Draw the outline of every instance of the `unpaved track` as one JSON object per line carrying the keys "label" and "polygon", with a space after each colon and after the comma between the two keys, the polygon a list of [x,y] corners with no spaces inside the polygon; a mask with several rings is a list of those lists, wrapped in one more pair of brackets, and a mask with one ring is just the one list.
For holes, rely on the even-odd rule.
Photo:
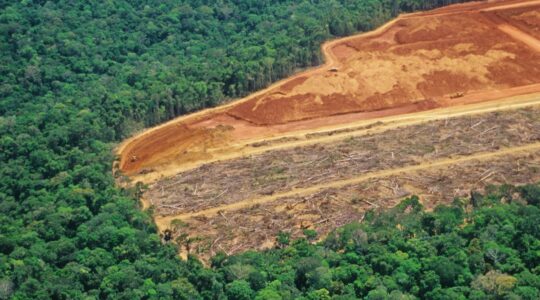
{"label": "unpaved track", "polygon": [[504,5],[499,5],[482,9],[482,11],[487,11],[485,12],[493,11],[510,9],[517,8],[533,6],[540,5],[540,0],[535,0],[533,1],[528,1],[520,2]]}
{"label": "unpaved track", "polygon": [[[513,26],[508,23],[509,20],[503,17],[496,14],[489,14],[488,19],[497,24],[497,28],[501,31],[505,33],[514,39],[522,42],[537,52],[540,52],[540,40],[539,40],[525,32]],[[490,8],[481,11],[487,12],[518,8],[529,6],[536,6],[540,5],[540,1],[532,1],[528,2]]]}
{"label": "unpaved track", "polygon": [[514,39],[519,40],[526,44],[533,49],[538,52],[540,52],[540,41],[515,27],[508,24],[502,24],[498,26],[498,29],[514,38]]}
{"label": "unpaved track", "polygon": [[340,180],[311,186],[307,188],[297,189],[286,192],[242,201],[196,212],[164,217],[155,217],[156,223],[161,230],[166,229],[172,220],[181,219],[187,219],[200,216],[208,216],[216,214],[222,211],[236,210],[258,204],[268,203],[285,197],[306,195],[315,193],[323,189],[338,188],[353,184],[357,184],[370,179],[390,176],[402,173],[438,168],[475,160],[488,160],[498,156],[512,155],[518,153],[533,151],[540,149],[540,143],[535,143],[522,146],[506,148],[498,151],[492,152],[477,153],[472,155],[453,158],[448,158],[432,161],[428,161],[420,164],[376,172],[370,173],[353,178],[344,180]]}

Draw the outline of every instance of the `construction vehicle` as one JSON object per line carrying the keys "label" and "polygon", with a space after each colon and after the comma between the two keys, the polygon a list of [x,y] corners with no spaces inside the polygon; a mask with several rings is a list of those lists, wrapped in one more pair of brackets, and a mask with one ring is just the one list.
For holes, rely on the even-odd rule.
{"label": "construction vehicle", "polygon": [[464,96],[465,93],[463,92],[457,92],[451,95],[450,96],[451,99],[459,98]]}

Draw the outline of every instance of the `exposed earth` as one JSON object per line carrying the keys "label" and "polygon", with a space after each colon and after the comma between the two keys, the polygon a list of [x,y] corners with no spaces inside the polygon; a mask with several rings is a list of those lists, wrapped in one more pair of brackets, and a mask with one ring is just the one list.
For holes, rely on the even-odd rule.
{"label": "exposed earth", "polygon": [[[403,15],[374,31],[325,43],[321,48],[326,60],[325,65],[294,75],[250,96],[216,108],[181,117],[146,131],[124,142],[118,149],[120,160],[115,167],[134,182],[140,181],[150,185],[144,196],[145,207],[154,205],[157,224],[161,231],[172,230],[175,237],[190,235],[200,253],[223,250],[229,253],[271,246],[277,232],[284,229],[296,234],[303,228],[314,228],[323,234],[339,225],[362,218],[364,210],[392,205],[406,195],[417,194],[428,208],[450,199],[444,199],[449,189],[459,190],[458,196],[467,196],[471,190],[484,189],[491,183],[521,183],[540,179],[540,135],[540,1],[487,1],[455,5],[427,12]],[[444,179],[448,183],[433,190]],[[470,172],[465,176],[458,175],[466,169]],[[380,189],[381,181],[389,188]]]}
{"label": "exposed earth", "polygon": [[[327,61],[324,65],[284,80],[262,91],[228,105],[179,118],[126,141],[120,149],[120,170],[131,177],[141,173],[154,173],[154,179],[180,171],[180,166],[209,159],[231,151],[229,147],[243,144],[247,141],[282,135],[301,129],[314,130],[321,127],[358,120],[489,100],[540,90],[540,42],[538,38],[540,1],[498,1],[456,5],[424,13],[403,15],[374,31],[326,43],[322,49]],[[149,177],[137,179],[148,181]]]}

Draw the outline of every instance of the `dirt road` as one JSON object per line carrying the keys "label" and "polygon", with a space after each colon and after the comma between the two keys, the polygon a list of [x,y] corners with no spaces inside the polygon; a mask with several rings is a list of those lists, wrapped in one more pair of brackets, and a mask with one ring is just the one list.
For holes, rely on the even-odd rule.
{"label": "dirt road", "polygon": [[535,38],[534,37],[527,34],[517,28],[507,24],[502,24],[498,26],[499,30],[500,30],[516,39],[521,41],[526,44],[533,49],[538,52],[540,52],[540,41]]}
{"label": "dirt road", "polygon": [[[540,1],[536,0],[532,0],[534,1],[514,1],[514,3],[511,3],[503,5],[498,5],[482,9],[482,11],[496,11],[525,7],[530,7],[540,5]],[[512,1],[507,1],[510,2]]]}

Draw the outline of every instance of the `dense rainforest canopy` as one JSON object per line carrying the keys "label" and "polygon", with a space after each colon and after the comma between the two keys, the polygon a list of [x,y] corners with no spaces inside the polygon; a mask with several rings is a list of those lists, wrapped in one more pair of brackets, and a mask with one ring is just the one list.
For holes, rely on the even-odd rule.
{"label": "dense rainforest canopy", "polygon": [[290,242],[285,233],[279,237],[279,248],[263,253],[250,252],[236,257],[215,256],[209,269],[192,257],[182,262],[174,245],[162,244],[149,215],[137,208],[136,191],[116,189],[111,171],[113,145],[136,130],[246,94],[300,69],[321,63],[319,45],[325,39],[371,29],[401,11],[430,8],[458,1],[381,0],[275,1],[254,0],[114,1],[0,1],[0,299],[285,299],[299,297],[306,299],[403,298],[455,299],[460,298],[539,298],[540,227],[530,220],[540,220],[540,187],[501,188],[486,196],[475,195],[474,211],[460,202],[426,214],[413,197],[392,211],[367,216],[364,223],[345,226],[320,243],[313,243],[314,232],[306,232],[306,239]]}

